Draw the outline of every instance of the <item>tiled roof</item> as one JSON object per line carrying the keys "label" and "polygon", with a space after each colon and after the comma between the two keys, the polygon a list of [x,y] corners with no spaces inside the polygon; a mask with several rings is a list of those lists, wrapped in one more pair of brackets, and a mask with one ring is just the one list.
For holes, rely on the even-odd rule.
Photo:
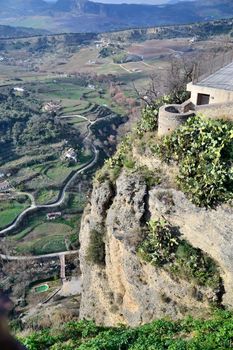
{"label": "tiled roof", "polygon": [[215,73],[209,76],[198,83],[197,85],[213,88],[226,90],[233,91],[233,63],[232,63],[219,70]]}

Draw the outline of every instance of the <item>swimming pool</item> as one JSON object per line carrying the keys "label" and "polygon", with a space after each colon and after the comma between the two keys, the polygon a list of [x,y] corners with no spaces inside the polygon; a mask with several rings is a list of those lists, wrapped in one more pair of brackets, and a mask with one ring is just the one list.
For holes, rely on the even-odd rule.
{"label": "swimming pool", "polygon": [[37,287],[35,287],[35,291],[36,293],[40,293],[48,291],[49,287],[48,284],[45,284],[41,285]]}

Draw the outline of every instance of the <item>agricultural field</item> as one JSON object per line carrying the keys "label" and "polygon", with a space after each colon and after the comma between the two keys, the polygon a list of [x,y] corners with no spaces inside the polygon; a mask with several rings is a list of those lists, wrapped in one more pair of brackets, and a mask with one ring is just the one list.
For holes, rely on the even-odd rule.
{"label": "agricultural field", "polygon": [[9,199],[4,200],[0,200],[0,229],[4,228],[5,227],[15,220],[18,215],[25,209],[30,205],[30,201],[29,201],[24,197],[20,197],[22,198],[16,196],[16,198]]}
{"label": "agricultural field", "polygon": [[[25,223],[19,233],[8,237],[6,241],[10,249],[14,250],[16,254],[25,255],[40,255],[69,250],[76,242],[81,218],[81,214],[77,214],[77,201],[76,203],[74,214],[65,214],[61,217],[51,221],[47,220],[47,214],[45,213],[38,214],[31,217]],[[79,210],[82,211],[83,202],[79,201]]]}

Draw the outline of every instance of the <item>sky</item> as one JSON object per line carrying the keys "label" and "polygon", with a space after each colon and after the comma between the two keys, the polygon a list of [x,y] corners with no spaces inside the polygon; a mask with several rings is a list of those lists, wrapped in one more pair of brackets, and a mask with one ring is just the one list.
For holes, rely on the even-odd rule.
{"label": "sky", "polygon": [[132,4],[151,4],[156,5],[161,4],[165,4],[170,1],[168,0],[143,0],[145,1],[139,0],[100,0],[91,0],[95,2],[109,3],[119,4],[123,3]]}
{"label": "sky", "polygon": [[155,5],[164,4],[172,2],[187,1],[195,1],[193,0],[90,0],[94,2],[109,3],[113,3],[118,4],[122,3],[135,4],[151,4]]}
{"label": "sky", "polygon": [[170,1],[168,0],[143,0],[145,1],[139,0],[91,0],[95,2],[110,3],[117,3],[115,4],[123,3],[146,4],[154,4],[154,5],[167,3]]}
{"label": "sky", "polygon": [[[155,5],[164,4],[171,2],[188,1],[195,1],[193,0],[91,0],[89,1],[104,3],[113,3],[118,4],[122,3],[135,4],[151,4]],[[56,0],[46,0],[44,1],[51,2],[56,2]]]}
{"label": "sky", "polygon": [[[109,3],[113,3],[118,4],[123,3],[144,4],[154,4],[152,5],[164,4],[172,1],[170,0],[90,0],[94,2]],[[48,2],[56,2],[56,0],[45,0]],[[181,0],[176,0],[179,1]]]}

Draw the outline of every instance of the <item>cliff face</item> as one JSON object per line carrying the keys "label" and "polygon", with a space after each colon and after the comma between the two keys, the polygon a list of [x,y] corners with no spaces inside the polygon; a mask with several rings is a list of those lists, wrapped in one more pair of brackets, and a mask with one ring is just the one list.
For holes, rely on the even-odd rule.
{"label": "cliff face", "polygon": [[[193,246],[201,249],[216,261],[224,284],[225,294],[221,295],[222,303],[233,307],[233,253],[232,249],[233,243],[232,233],[233,229],[233,208],[222,206],[215,210],[208,210],[196,207],[179,191],[167,187],[161,184],[149,190],[143,177],[136,173],[126,173],[124,170],[117,180],[115,187],[108,181],[94,185],[91,200],[85,211],[82,222],[80,237],[81,246],[80,257],[83,282],[83,290],[80,313],[81,318],[92,319],[99,323],[114,325],[125,323],[133,326],[166,316],[177,318],[186,314],[201,315],[208,313],[211,304],[216,298],[215,292],[208,287],[199,286],[180,278],[175,278],[164,269],[153,266],[149,263],[143,262],[136,252],[137,244],[143,240],[142,226],[151,218],[165,217],[173,226],[178,228],[181,235]],[[102,257],[97,264],[90,260],[90,244],[93,251],[93,235],[95,235],[96,248],[101,250]]]}

